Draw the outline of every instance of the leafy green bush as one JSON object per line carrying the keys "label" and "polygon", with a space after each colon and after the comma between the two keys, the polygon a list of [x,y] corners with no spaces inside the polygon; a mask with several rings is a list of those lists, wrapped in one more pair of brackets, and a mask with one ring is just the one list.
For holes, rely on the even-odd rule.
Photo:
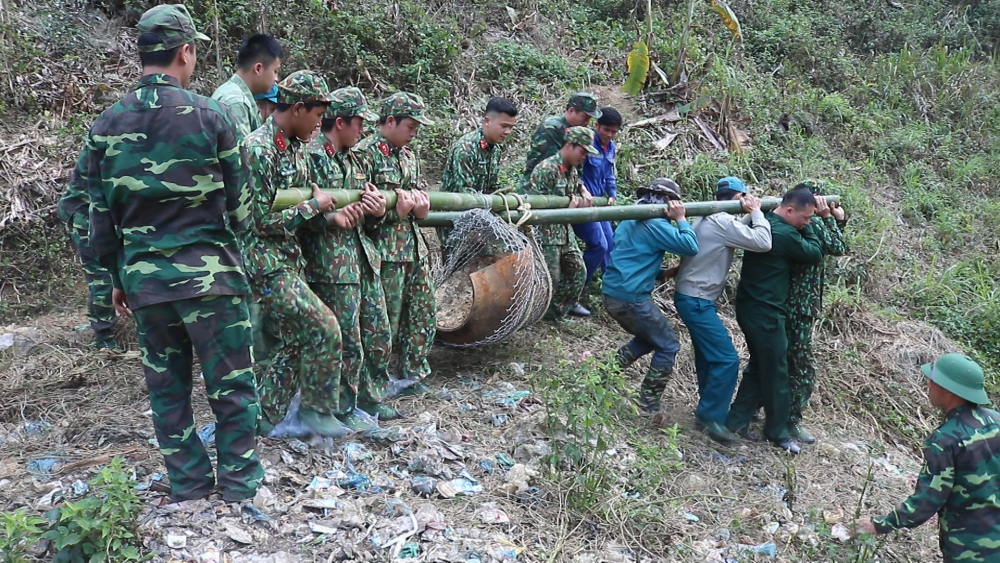
{"label": "leafy green bush", "polygon": [[0,514],[0,523],[2,527],[3,534],[0,538],[0,551],[3,563],[26,563],[31,560],[26,555],[27,550],[37,543],[41,538],[46,520],[40,517],[28,515],[23,509],[18,509],[13,512]]}
{"label": "leafy green bush", "polygon": [[110,464],[102,468],[100,473],[89,483],[95,488],[91,494],[77,502],[67,502],[63,506],[52,509],[48,514],[52,526],[40,537],[51,541],[55,552],[54,563],[90,563],[132,561],[145,561],[153,555],[140,556],[141,541],[136,537],[137,521],[142,509],[142,503],[135,494],[134,481],[129,473],[123,468],[121,458],[115,458]]}

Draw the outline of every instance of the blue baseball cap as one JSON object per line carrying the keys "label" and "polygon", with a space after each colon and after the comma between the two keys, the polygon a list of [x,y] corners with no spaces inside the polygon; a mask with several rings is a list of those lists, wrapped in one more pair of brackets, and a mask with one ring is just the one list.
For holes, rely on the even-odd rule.
{"label": "blue baseball cap", "polygon": [[717,192],[726,189],[732,190],[741,193],[747,193],[747,188],[741,179],[737,177],[733,177],[729,176],[718,180],[717,185]]}
{"label": "blue baseball cap", "polygon": [[274,84],[271,89],[264,93],[254,95],[254,100],[265,100],[269,101],[273,103],[278,103],[278,89],[277,84]]}

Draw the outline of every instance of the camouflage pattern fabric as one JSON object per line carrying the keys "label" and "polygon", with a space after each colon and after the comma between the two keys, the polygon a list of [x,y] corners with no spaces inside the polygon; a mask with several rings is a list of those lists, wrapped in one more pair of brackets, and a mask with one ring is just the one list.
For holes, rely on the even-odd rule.
{"label": "camouflage pattern fabric", "polygon": [[81,261],[84,273],[84,278],[88,286],[88,319],[94,334],[95,343],[113,339],[112,327],[116,324],[117,318],[111,299],[113,284],[110,273],[101,263],[99,258],[91,249],[89,238],[89,197],[87,193],[89,152],[84,148],[79,154],[69,186],[59,201],[58,208],[59,217],[67,223],[71,237]]}
{"label": "camouflage pattern fabric", "polygon": [[136,26],[140,33],[150,33],[159,36],[161,43],[145,45],[138,47],[139,52],[152,52],[169,50],[189,43],[195,40],[210,41],[209,37],[197,31],[193,24],[193,21],[186,7],[182,4],[162,4],[149,9],[141,17]]}
{"label": "camouflage pattern fabric", "polygon": [[[365,180],[374,184],[378,189],[390,191],[397,189],[409,190],[418,189],[419,164],[414,154],[406,147],[393,147],[379,130],[371,136],[364,139],[355,147],[354,152],[358,157],[358,163],[365,174]],[[401,219],[395,212],[389,210],[383,220],[369,224],[367,232],[383,261],[398,262],[413,261],[427,256],[427,249],[411,215]]]}
{"label": "camouflage pattern fabric", "polygon": [[441,191],[455,193],[491,193],[499,189],[499,173],[501,154],[500,146],[488,143],[481,128],[463,136],[453,144],[450,150],[442,177]]}
{"label": "camouflage pattern fabric", "polygon": [[277,331],[278,341],[271,349],[270,366],[258,383],[263,415],[274,425],[282,420],[295,393],[301,392],[301,407],[327,416],[348,412],[347,405],[341,403],[341,361],[342,351],[341,328],[335,315],[297,274],[282,270],[254,282],[255,293],[259,288],[261,295],[260,302]]}
{"label": "camouflage pattern fabric", "polygon": [[71,219],[71,238],[76,247],[83,267],[84,277],[88,287],[88,296],[87,309],[89,322],[94,334],[94,341],[98,343],[113,339],[113,328],[118,318],[112,303],[112,294],[113,286],[110,273],[102,266],[100,261],[90,248],[89,239],[89,215],[84,212],[76,212]]}
{"label": "camouflage pattern fabric", "polygon": [[384,291],[386,308],[392,336],[392,349],[399,351],[401,377],[407,379],[420,380],[428,376],[431,370],[426,358],[436,333],[436,304],[426,258],[413,262],[398,262],[386,261],[382,263],[381,278]]}
{"label": "camouflage pattern fabric", "polygon": [[190,405],[192,342],[197,349],[213,409],[218,419],[219,482],[228,498],[236,500],[252,496],[263,475],[253,448],[258,407],[253,385],[249,324],[244,295],[248,291],[238,239],[247,228],[249,215],[247,178],[228,113],[215,101],[183,90],[178,80],[158,73],[142,77],[136,90],[104,112],[92,126],[86,145],[88,151],[87,190],[90,201],[90,244],[111,275],[114,286],[124,290],[136,319],[157,434],[170,475],[174,498],[196,498],[211,488],[211,467],[194,431]]}
{"label": "camouflage pattern fabric", "polygon": [[[359,284],[361,280],[362,262],[373,268],[380,268],[381,258],[373,242],[364,234],[362,226],[349,230],[313,222],[299,232],[299,240],[305,260],[305,279],[310,283],[342,283]],[[338,151],[322,134],[307,145],[306,150],[309,159],[312,181],[324,189],[363,189],[367,178],[354,152]]]}
{"label": "camouflage pattern fabric", "polygon": [[[340,327],[342,342],[340,388],[340,407],[343,412],[350,412],[358,404],[372,404],[382,402],[388,387],[388,359],[390,351],[391,338],[388,318],[385,311],[380,284],[315,283],[310,286],[336,316]],[[381,364],[385,367],[380,371],[375,367]]]}
{"label": "camouflage pattern fabric", "polygon": [[249,214],[249,194],[246,172],[227,111],[215,101],[181,89],[178,79],[160,74],[144,75],[136,90],[101,114],[89,133],[88,194],[90,198],[91,246],[111,274],[115,286],[125,290],[132,310],[153,304],[208,295],[244,295],[248,289],[237,237],[247,229]]}
{"label": "camouflage pattern fabric", "polygon": [[218,484],[226,501],[234,502],[253,497],[264,476],[255,448],[255,429],[260,411],[254,387],[249,320],[244,296],[207,296],[150,305],[134,311],[156,436],[171,483],[171,498],[176,501],[204,498],[216,484],[211,463],[197,432],[191,405],[193,349],[199,357],[209,403],[216,420],[216,445],[218,465]]}
{"label": "camouflage pattern fabric", "polygon": [[[328,224],[323,230],[303,229],[300,239],[306,261],[305,280],[339,320],[342,343],[340,398],[341,409],[350,412],[360,399],[363,404],[378,403],[384,395],[388,381],[388,358],[391,339],[380,281],[373,268],[381,268],[381,259],[373,243],[362,232],[362,226],[347,231]],[[331,189],[362,189],[366,179],[355,154],[348,151],[338,151],[322,134],[307,146],[314,181],[320,186]],[[364,365],[367,354],[370,370]]]}
{"label": "camouflage pattern fabric", "polygon": [[[581,253],[568,224],[556,225],[540,225],[536,227],[536,240],[539,244],[550,273],[553,290],[553,295],[547,315],[550,319],[564,317],[578,301],[586,284],[586,267]],[[530,195],[554,195],[565,196],[578,194],[579,183],[576,170],[565,164],[560,153],[556,153],[537,166],[532,173],[531,181],[524,191]]]}
{"label": "camouflage pattern fabric", "polygon": [[[803,410],[807,407],[815,386],[816,373],[812,343],[813,323],[821,312],[825,263],[815,264],[794,263],[791,270],[790,288],[787,305],[788,313],[786,328],[788,343],[788,361],[791,411],[790,423],[801,422]],[[840,256],[846,252],[841,226],[831,217],[826,218],[812,217],[812,229],[819,239],[820,247],[824,255]]]}
{"label": "camouflage pattern fabric", "polygon": [[229,80],[219,86],[210,97],[217,100],[228,108],[235,128],[238,142],[242,141],[263,124],[261,115],[253,95],[245,81],[235,73]]}
{"label": "camouflage pattern fabric", "polygon": [[565,143],[565,134],[570,126],[563,115],[556,115],[545,118],[535,130],[532,136],[531,143],[527,154],[525,170],[521,180],[521,188],[524,189],[530,182],[533,171],[541,162],[559,152]]}
{"label": "camouflage pattern fabric", "polygon": [[278,190],[309,185],[311,181],[308,158],[304,143],[297,139],[290,139],[281,134],[272,117],[246,139],[247,159],[254,185],[252,204],[252,229],[248,230],[244,243],[247,273],[253,279],[258,279],[275,272],[281,271],[300,272],[305,264],[296,236],[296,230],[307,221],[314,220],[321,226],[325,220],[314,198],[285,209],[272,211],[272,206]]}
{"label": "camouflage pattern fabric", "polygon": [[1000,510],[996,498],[1000,483],[1000,438],[1000,412],[968,404],[953,409],[946,414],[945,420],[925,442],[924,456],[925,464],[918,478],[914,493],[885,517],[872,519],[877,533],[918,526],[937,514],[939,527],[939,543],[945,562],[994,563],[1000,558]]}
{"label": "camouflage pattern fabric", "polygon": [[549,271],[553,289],[552,297],[546,318],[551,319],[558,319],[566,316],[579,300],[586,283],[586,268],[582,253],[575,244],[571,243],[562,246],[548,245],[540,245],[542,253]]}
{"label": "camouflage pattern fabric", "polygon": [[90,154],[85,145],[79,153],[70,182],[58,203],[57,212],[59,219],[71,226],[73,215],[78,212],[89,213],[88,174],[89,158]]}

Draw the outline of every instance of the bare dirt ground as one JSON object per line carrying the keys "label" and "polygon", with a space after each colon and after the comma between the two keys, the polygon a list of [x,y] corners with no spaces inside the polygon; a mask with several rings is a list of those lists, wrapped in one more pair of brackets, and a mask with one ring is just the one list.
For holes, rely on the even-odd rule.
{"label": "bare dirt ground", "polygon": [[[548,440],[540,425],[545,406],[532,391],[532,379],[564,363],[615,349],[626,337],[606,316],[556,326],[540,323],[504,342],[472,352],[435,347],[432,356],[431,396],[397,401],[409,416],[401,422],[384,423],[376,438],[359,437],[325,444],[263,438],[259,450],[266,465],[266,491],[257,496],[254,509],[210,501],[163,504],[161,456],[156,448],[138,353],[104,354],[87,349],[77,327],[86,321],[81,313],[47,315],[20,329],[19,345],[0,354],[0,511],[24,507],[35,514],[78,496],[79,487],[113,456],[124,456],[146,508],[141,519],[141,536],[154,561],[200,561],[219,553],[229,562],[424,561],[581,561],[846,561],[852,541],[835,539],[858,511],[858,499],[871,473],[860,514],[885,513],[911,491],[921,464],[915,442],[885,428],[870,412],[899,409],[921,434],[933,427],[935,419],[925,404],[916,365],[951,346],[937,332],[922,325],[855,318],[840,335],[821,333],[818,344],[822,376],[807,422],[820,441],[793,460],[764,444],[749,442],[725,448],[709,440],[692,426],[696,394],[690,347],[684,332],[675,378],[667,389],[664,420],[640,422],[639,431],[655,441],[664,429],[676,425],[679,468],[657,489],[657,498],[627,498],[627,483],[621,483],[621,498],[606,499],[619,510],[619,526],[566,509],[567,491],[542,462]],[[879,561],[937,561],[935,522],[889,538],[876,555]],[[608,458],[624,481],[636,467],[639,444],[622,440]],[[628,526],[630,516],[657,503],[659,525],[644,533]],[[208,438],[211,420],[201,384],[195,386],[198,429]],[[645,365],[628,372],[636,386]],[[128,326],[120,337],[136,349]]]}

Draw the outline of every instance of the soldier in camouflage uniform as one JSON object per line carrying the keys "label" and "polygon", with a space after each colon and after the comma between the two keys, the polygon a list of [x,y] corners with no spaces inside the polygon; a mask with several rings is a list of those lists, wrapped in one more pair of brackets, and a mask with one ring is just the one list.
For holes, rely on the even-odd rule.
{"label": "soldier in camouflage uniform", "polygon": [[[586,282],[586,267],[579,249],[568,225],[556,224],[538,226],[536,239],[541,249],[550,273],[553,292],[547,318],[555,320],[562,319],[578,302]],[[580,181],[577,172],[587,155],[598,153],[593,146],[593,134],[591,130],[583,126],[570,128],[565,135],[565,142],[557,153],[541,162],[532,172],[530,181],[524,191],[530,195],[571,196],[570,208],[589,206],[592,198]]]}
{"label": "soldier in camouflage uniform", "polygon": [[329,219],[348,229],[357,218],[354,207],[334,213],[335,202],[313,184],[313,198],[286,209],[271,211],[277,190],[309,185],[313,179],[305,146],[329,105],[328,89],[324,80],[311,71],[297,71],[279,82],[279,104],[265,124],[250,135],[245,142],[254,188],[252,208],[253,226],[244,243],[253,297],[265,309],[266,321],[276,330],[278,338],[269,355],[270,364],[259,383],[262,408],[266,419],[261,425],[261,433],[280,422],[296,392],[301,394],[300,419],[318,434],[329,436],[344,436],[355,420],[352,413],[344,423],[340,401],[341,330],[335,315],[310,288],[301,275],[305,263],[295,232],[308,222],[320,230]]}
{"label": "soldier in camouflage uniform", "polygon": [[[340,384],[340,415],[347,415],[356,407],[382,420],[399,418],[398,411],[380,403],[387,390],[391,336],[380,279],[381,259],[377,250],[360,225],[348,230],[329,225],[323,230],[304,230],[299,235],[306,263],[305,277],[310,286],[337,317],[341,331],[342,346]],[[331,103],[322,121],[321,135],[307,145],[314,183],[327,189],[356,189],[365,191],[360,202],[349,204],[365,214],[378,220],[386,214],[385,198],[366,178],[352,149],[359,140],[364,120],[375,121],[379,116],[369,110],[364,96],[357,87],[337,89],[330,94]]]}
{"label": "soldier in camouflage uniform", "polygon": [[417,158],[408,147],[420,124],[433,124],[426,116],[423,100],[415,94],[397,92],[380,102],[378,131],[363,140],[355,149],[367,180],[381,190],[396,191],[398,198],[395,212],[386,213],[382,220],[369,225],[368,233],[382,257],[381,278],[393,342],[392,348],[399,351],[401,377],[414,382],[405,393],[410,394],[426,393],[429,389],[421,382],[431,372],[427,356],[434,338],[436,308],[430,275],[427,249],[414,221],[424,218],[429,211],[429,201],[418,185],[419,168]]}
{"label": "soldier in camouflage uniform", "polygon": [[[501,155],[501,143],[508,137],[516,123],[517,109],[509,100],[493,96],[487,104],[482,127],[463,136],[453,144],[448,156],[442,178],[441,191],[455,193],[492,193],[500,189],[499,175]],[[443,227],[438,229],[439,237],[444,248],[450,228]]]}
{"label": "soldier in camouflage uniform", "polygon": [[112,293],[113,287],[111,275],[101,264],[91,248],[89,236],[89,197],[87,192],[89,152],[85,147],[80,153],[68,189],[59,200],[58,211],[59,217],[67,223],[83,267],[84,277],[88,287],[88,317],[93,334],[91,345],[100,348],[115,350],[120,349],[114,339],[113,328],[117,320],[112,301]]}
{"label": "soldier in camouflage uniform", "polygon": [[138,50],[144,73],[135,90],[101,114],[91,129],[85,145],[90,154],[87,168],[92,247],[110,273],[115,288],[112,299],[119,314],[134,314],[157,438],[171,483],[171,497],[176,500],[204,498],[216,483],[209,457],[195,430],[190,398],[193,382],[193,349],[197,351],[211,408],[216,418],[218,481],[224,500],[235,501],[253,497],[264,475],[255,450],[255,427],[259,412],[252,371],[251,335],[246,301],[247,285],[238,238],[247,228],[249,197],[247,177],[229,113],[216,101],[185,91],[196,62],[195,41],[209,39],[196,31],[184,5],[159,5],[145,12],[138,23]]}
{"label": "soldier in camouflage uniform", "polygon": [[255,95],[267,93],[273,88],[279,76],[278,74],[284,54],[282,47],[273,37],[263,34],[254,34],[245,40],[237,55],[236,71],[231,78],[217,88],[210,97],[226,105],[236,126],[238,141],[242,142],[250,133],[261,126],[264,118],[257,105]]}
{"label": "soldier in camouflage uniform", "polygon": [[[816,439],[801,426],[802,412],[806,408],[815,385],[816,374],[812,342],[813,324],[821,311],[825,264],[821,263],[813,265],[798,263],[792,266],[787,308],[786,332],[788,340],[788,358],[790,397],[789,433],[795,439],[807,444],[815,443]],[[842,231],[846,224],[843,208],[821,202],[820,185],[804,182],[795,187],[809,188],[817,198],[817,215],[811,219],[812,228],[819,240],[823,255],[842,256],[846,251]]]}
{"label": "soldier in camouflage uniform", "polygon": [[945,563],[1000,563],[1000,504],[997,500],[1000,480],[1000,413],[984,407],[990,403],[984,389],[984,371],[968,357],[960,354],[945,354],[933,364],[922,365],[921,370],[928,380],[928,393],[931,405],[944,413],[944,421],[925,442],[924,457],[925,461],[913,494],[887,515],[880,518],[865,517],[858,521],[858,532],[883,534],[896,529],[918,527],[937,513],[939,529],[939,544]]}
{"label": "soldier in camouflage uniform", "polygon": [[530,183],[532,171],[539,163],[559,152],[564,145],[566,132],[572,127],[588,127],[591,118],[600,118],[602,114],[598,107],[598,100],[593,94],[585,92],[579,92],[570,97],[564,114],[547,117],[536,129],[532,136],[530,147],[526,159],[526,165],[521,181],[522,190]]}

